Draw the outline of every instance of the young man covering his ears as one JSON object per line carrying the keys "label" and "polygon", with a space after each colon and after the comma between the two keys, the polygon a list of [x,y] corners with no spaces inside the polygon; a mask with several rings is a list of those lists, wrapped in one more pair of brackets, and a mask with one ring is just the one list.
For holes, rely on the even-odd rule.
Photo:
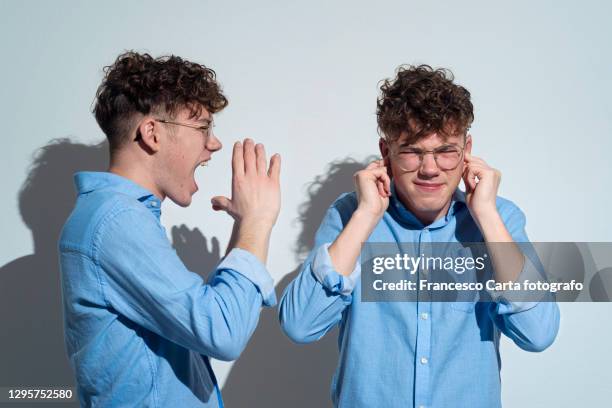
{"label": "young man covering his ears", "polygon": [[[469,91],[454,83],[450,71],[423,66],[400,67],[395,78],[383,83],[377,107],[378,124],[383,136],[378,143],[383,160],[374,162],[355,174],[356,192],[341,195],[329,208],[315,237],[315,246],[296,279],[286,288],[280,303],[280,319],[284,332],[296,342],[305,343],[319,340],[334,326],[339,325],[339,362],[332,383],[333,406],[345,408],[441,407],[491,408],[501,406],[499,340],[502,332],[522,348],[529,351],[542,351],[553,342],[559,328],[559,310],[555,302],[513,302],[501,297],[493,302],[362,302],[360,252],[362,243],[443,243],[464,242],[504,243],[504,262],[491,250],[497,281],[516,281],[526,263],[515,242],[526,242],[525,216],[512,202],[497,196],[501,173],[471,153],[473,140],[467,132],[474,118]],[[467,191],[457,189],[463,178]]]}

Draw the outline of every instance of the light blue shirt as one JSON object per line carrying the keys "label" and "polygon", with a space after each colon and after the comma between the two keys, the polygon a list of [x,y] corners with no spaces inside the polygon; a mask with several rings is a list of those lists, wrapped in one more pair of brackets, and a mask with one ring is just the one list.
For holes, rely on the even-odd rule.
{"label": "light blue shirt", "polygon": [[65,325],[65,339],[70,362],[75,372],[81,405],[112,407],[223,407],[223,402],[208,358],[234,361],[245,347],[257,324],[262,303],[269,306],[276,303],[272,279],[260,261],[247,251],[233,248],[205,283],[200,276],[186,269],[168,240],[164,227],[160,224],[161,202],[149,191],[129,180],[110,173],[83,172],[74,175],[78,196],[75,208],[64,226],[59,244]]}
{"label": "light blue shirt", "polygon": [[[279,311],[282,328],[291,339],[302,344],[319,340],[334,326],[339,325],[339,362],[332,380],[331,397],[335,406],[345,408],[397,407],[474,408],[501,407],[501,398],[499,341],[502,332],[524,350],[541,352],[553,342],[559,329],[559,309],[555,302],[512,303],[499,296],[496,302],[361,302],[360,266],[358,261],[350,276],[339,275],[334,269],[327,249],[340,233],[357,207],[356,193],[341,195],[328,210],[316,235],[314,248],[302,267],[300,274],[286,289],[280,303]],[[456,190],[448,214],[425,227],[399,200],[393,187],[389,208],[368,239],[371,243],[386,242],[460,242],[484,242],[481,233],[469,213],[463,192]],[[515,242],[527,242],[524,214],[512,202],[498,197],[497,208]]]}

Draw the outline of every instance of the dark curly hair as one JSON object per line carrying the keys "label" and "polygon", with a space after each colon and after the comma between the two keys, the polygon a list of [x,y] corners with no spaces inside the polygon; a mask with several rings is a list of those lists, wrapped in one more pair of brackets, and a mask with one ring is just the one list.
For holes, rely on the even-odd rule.
{"label": "dark curly hair", "polygon": [[470,100],[470,93],[463,87],[453,83],[454,77],[451,71],[446,69],[434,69],[428,65],[403,65],[398,68],[396,78],[382,81],[381,94],[377,100],[377,119],[379,131],[388,142],[397,140],[402,132],[407,132],[408,136],[407,142],[412,143],[427,135],[436,132],[443,138],[456,134],[464,134],[469,128],[474,119],[473,106]]}
{"label": "dark curly hair", "polygon": [[111,152],[127,141],[141,115],[164,112],[173,117],[180,109],[188,108],[192,117],[199,117],[203,107],[212,114],[221,110],[227,106],[228,102],[216,80],[216,75],[213,70],[202,65],[188,61],[174,55],[155,58],[146,53],[142,54],[132,51],[128,51],[118,56],[113,64],[104,68],[105,76],[97,91],[95,104],[93,111],[97,122],[108,138]]}

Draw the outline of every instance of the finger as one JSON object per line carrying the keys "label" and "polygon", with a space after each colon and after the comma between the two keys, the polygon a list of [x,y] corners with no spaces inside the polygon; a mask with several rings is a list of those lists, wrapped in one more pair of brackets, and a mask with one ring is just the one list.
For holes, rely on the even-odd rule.
{"label": "finger", "polygon": [[377,160],[368,164],[365,168],[365,170],[370,170],[375,169],[381,167],[381,160]]}
{"label": "finger", "polygon": [[234,176],[242,176],[244,173],[243,149],[241,141],[237,141],[233,146],[232,165],[232,169]]}
{"label": "finger", "polygon": [[474,156],[471,156],[470,161],[470,163],[478,164],[486,166],[488,166],[488,165],[482,158]]}
{"label": "finger", "polygon": [[260,174],[265,174],[267,169],[266,168],[267,164],[265,148],[263,144],[259,143],[255,146],[257,172]]}
{"label": "finger", "polygon": [[281,158],[280,154],[276,153],[271,157],[270,161],[270,165],[268,171],[268,176],[272,178],[273,180],[277,181],[279,180],[281,165]]}
{"label": "finger", "polygon": [[477,166],[483,168],[487,168],[491,167],[481,158],[476,156],[471,155],[471,154],[466,152],[465,156],[463,157],[465,158],[464,162],[467,164],[476,168]]}
{"label": "finger", "polygon": [[224,211],[229,212],[232,203],[230,199],[224,196],[216,196],[211,199],[211,202],[213,210],[218,211]]}
{"label": "finger", "polygon": [[256,171],[256,163],[255,146],[253,140],[247,137],[244,142],[243,152],[244,162],[244,168],[245,174],[252,173]]}
{"label": "finger", "polygon": [[480,178],[486,174],[486,173],[494,170],[489,167],[490,166],[484,165],[484,166],[480,164],[473,162],[469,164],[468,168],[475,176]]}
{"label": "finger", "polygon": [[383,166],[383,167],[372,169],[367,172],[377,183],[381,181],[383,189],[381,196],[386,197],[390,196],[390,178],[387,172],[387,168]]}
{"label": "finger", "polygon": [[376,178],[380,178],[384,176],[388,178],[387,169],[387,168],[383,166],[384,167],[373,168],[375,169],[370,169],[364,174],[369,174],[371,177]]}
{"label": "finger", "polygon": [[384,184],[379,178],[376,182],[377,187],[379,195],[382,197],[386,197],[386,192],[384,186]]}
{"label": "finger", "polygon": [[391,179],[386,171],[382,176],[381,179],[383,183],[384,189],[387,197],[391,196],[391,189],[390,187],[391,183]]}
{"label": "finger", "polygon": [[476,187],[476,175],[472,169],[468,168],[466,171],[465,177],[464,178],[464,182],[466,182],[466,185],[469,186],[470,190],[471,191],[475,189]]}

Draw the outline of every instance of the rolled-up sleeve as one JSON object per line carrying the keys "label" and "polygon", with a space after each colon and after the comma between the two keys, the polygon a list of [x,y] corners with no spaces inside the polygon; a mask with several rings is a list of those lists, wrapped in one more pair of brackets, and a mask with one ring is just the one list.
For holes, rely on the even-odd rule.
{"label": "rolled-up sleeve", "polygon": [[[521,301],[514,298],[514,294],[502,292],[492,293],[495,300],[495,306],[492,310],[492,318],[498,328],[521,348],[528,351],[542,351],[553,343],[559,330],[560,320],[559,308],[552,295],[546,295],[539,301]],[[522,270],[517,281],[531,280],[531,281],[544,278],[542,267],[537,254],[530,244],[525,230],[526,220],[522,211],[513,204],[509,203],[499,210],[503,220],[514,241],[519,244],[525,255],[525,261]]]}
{"label": "rolled-up sleeve", "polygon": [[286,335],[294,341],[300,343],[309,343],[320,339],[341,320],[343,311],[352,302],[352,294],[360,275],[359,261],[357,262],[350,276],[343,276],[334,269],[328,251],[329,246],[337,237],[343,229],[343,223],[338,208],[333,204],[327,211],[321,224],[315,236],[315,243],[314,248],[302,266],[298,275],[286,288],[280,301],[279,314],[282,329]]}
{"label": "rolled-up sleeve", "polygon": [[233,248],[222,262],[218,266],[216,272],[227,271],[231,271],[239,273],[251,281],[258,289],[262,296],[264,305],[268,306],[272,306],[276,305],[276,297],[274,289],[274,281],[265,267],[258,258],[246,250],[239,248]]}
{"label": "rolled-up sleeve", "polygon": [[312,264],[312,270],[319,283],[328,290],[333,293],[349,296],[355,287],[361,273],[361,267],[358,259],[351,274],[347,276],[341,274],[336,271],[332,263],[328,250],[331,243],[325,243],[318,248],[315,254]]}

